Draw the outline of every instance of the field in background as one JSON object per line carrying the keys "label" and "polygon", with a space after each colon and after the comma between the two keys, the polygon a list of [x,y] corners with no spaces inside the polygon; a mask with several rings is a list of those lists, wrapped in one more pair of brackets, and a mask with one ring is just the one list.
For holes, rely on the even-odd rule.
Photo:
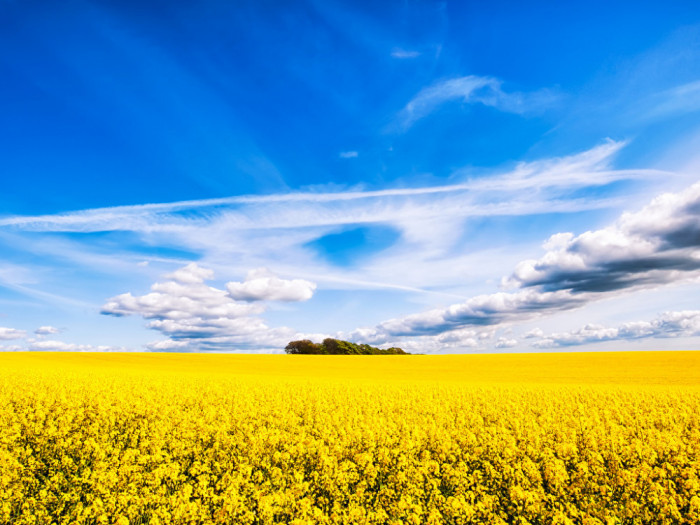
{"label": "field in background", "polygon": [[335,356],[148,353],[99,353],[21,352],[0,354],[0,369],[6,375],[15,372],[88,372],[92,374],[184,374],[187,378],[196,376],[259,377],[273,380],[292,378],[313,380],[424,381],[479,383],[556,384],[594,385],[601,384],[626,385],[683,385],[700,386],[700,352],[626,352],[570,353],[385,356]]}
{"label": "field in background", "polygon": [[325,523],[392,524],[415,523],[698,523],[700,519],[700,352],[646,352],[443,356],[340,356],[12,353],[0,354],[0,523],[121,523]]}

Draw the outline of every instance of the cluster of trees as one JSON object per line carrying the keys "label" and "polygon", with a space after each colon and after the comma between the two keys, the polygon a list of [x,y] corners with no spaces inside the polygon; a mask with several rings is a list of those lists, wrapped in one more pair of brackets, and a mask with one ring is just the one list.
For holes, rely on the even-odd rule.
{"label": "cluster of trees", "polygon": [[321,343],[314,343],[308,339],[295,341],[291,341],[285,348],[286,354],[308,354],[335,355],[408,355],[408,353],[397,347],[392,347],[388,349],[381,349],[365,344],[358,344],[346,341],[329,338],[327,338]]}

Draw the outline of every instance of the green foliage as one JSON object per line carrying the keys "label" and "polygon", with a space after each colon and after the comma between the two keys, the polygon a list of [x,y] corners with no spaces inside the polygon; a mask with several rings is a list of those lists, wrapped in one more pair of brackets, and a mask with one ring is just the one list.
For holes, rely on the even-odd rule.
{"label": "green foliage", "polygon": [[408,353],[397,347],[392,347],[388,349],[382,349],[365,344],[358,344],[346,341],[328,338],[319,344],[306,340],[291,341],[285,348],[286,353],[291,354],[305,354],[309,355],[313,354],[332,355],[408,355]]}
{"label": "green foliage", "polygon": [[286,353],[291,354],[322,354],[326,353],[322,345],[316,344],[306,338],[305,340],[292,341],[287,345],[285,349]]}

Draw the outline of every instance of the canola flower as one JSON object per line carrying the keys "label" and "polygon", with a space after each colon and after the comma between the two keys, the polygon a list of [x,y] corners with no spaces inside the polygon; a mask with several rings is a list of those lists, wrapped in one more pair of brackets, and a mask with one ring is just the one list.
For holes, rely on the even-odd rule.
{"label": "canola flower", "polygon": [[0,356],[0,524],[409,524],[532,523],[591,524],[700,523],[700,356],[691,352],[493,356],[259,356],[8,354]]}

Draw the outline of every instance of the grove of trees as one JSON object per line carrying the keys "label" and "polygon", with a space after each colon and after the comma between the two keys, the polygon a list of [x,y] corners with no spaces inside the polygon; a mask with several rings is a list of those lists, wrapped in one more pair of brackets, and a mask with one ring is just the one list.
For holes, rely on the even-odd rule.
{"label": "grove of trees", "polygon": [[314,343],[308,339],[292,341],[286,346],[285,351],[288,354],[304,354],[309,355],[313,354],[324,355],[408,355],[408,353],[397,347],[392,347],[388,349],[382,349],[365,344],[358,344],[346,341],[331,338],[327,338],[321,343]]}

